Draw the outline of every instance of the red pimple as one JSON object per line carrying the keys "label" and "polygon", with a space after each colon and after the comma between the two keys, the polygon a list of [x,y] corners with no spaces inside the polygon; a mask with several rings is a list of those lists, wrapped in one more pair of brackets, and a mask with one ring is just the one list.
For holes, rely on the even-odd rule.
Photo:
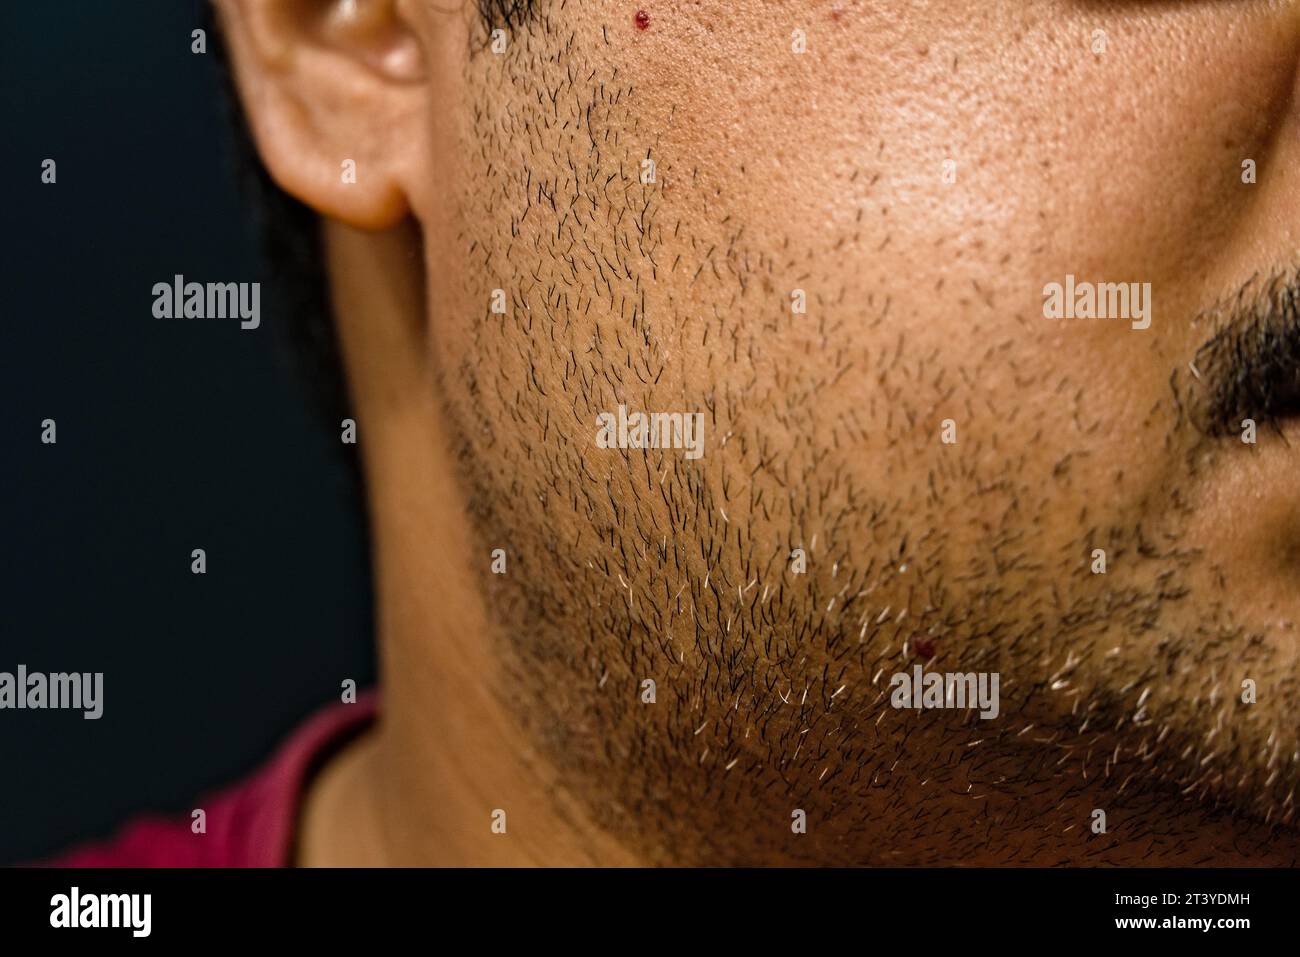
{"label": "red pimple", "polygon": [[639,10],[635,13],[634,20],[635,26],[640,30],[644,30],[648,29],[650,22],[650,15],[643,10]]}
{"label": "red pimple", "polygon": [[913,643],[918,654],[927,659],[932,659],[935,654],[934,640],[923,636],[913,636]]}

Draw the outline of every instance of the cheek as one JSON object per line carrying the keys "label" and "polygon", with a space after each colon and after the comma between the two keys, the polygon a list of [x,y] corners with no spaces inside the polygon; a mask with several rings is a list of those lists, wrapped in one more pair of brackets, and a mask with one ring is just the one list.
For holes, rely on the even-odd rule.
{"label": "cheek", "polygon": [[[790,54],[788,22],[718,32],[702,55],[685,42],[662,58],[631,62],[652,129],[665,131],[653,144],[661,180],[660,222],[671,235],[659,259],[673,264],[650,294],[667,335],[680,337],[677,388],[714,388],[743,396],[749,417],[763,413],[790,447],[805,444],[781,424],[792,421],[869,481],[925,482],[941,421],[951,417],[977,450],[967,482],[1023,462],[1037,480],[1063,486],[1060,509],[1076,516],[1089,502],[1082,489],[1112,489],[1115,501],[1141,501],[1170,479],[1170,460],[1144,454],[1169,428],[1167,379],[1178,341],[1107,325],[1049,328],[1042,316],[1044,284],[1080,272],[1101,280],[1151,280],[1160,296],[1161,321],[1174,323],[1194,294],[1173,281],[1218,241],[1236,211],[1224,149],[1252,138],[1253,101],[1274,96],[1279,70],[1261,84],[1249,66],[1251,56],[1278,57],[1285,45],[1253,30],[1254,46],[1209,47],[1197,37],[1215,35],[1223,14],[1213,9],[1174,11],[1154,19],[1071,14],[1072,7],[991,5],[978,30],[961,17],[870,24],[875,29],[837,33],[840,23],[809,31],[809,53]],[[1225,82],[1227,105],[1208,102],[1214,84],[1186,84],[1186,63]],[[838,420],[863,423],[856,442],[835,431]],[[1107,33],[1107,52],[1094,55],[1089,39],[1099,27]],[[790,405],[820,389],[815,406],[791,416]],[[807,299],[805,315],[790,311],[795,292]]]}
{"label": "cheek", "polygon": [[[1241,157],[1262,144],[1263,124],[1293,73],[1277,66],[1295,47],[1283,30],[1255,25],[1223,37],[1225,10],[1217,5],[1181,6],[1149,13],[1082,11],[1070,4],[989,3],[974,24],[967,4],[934,4],[924,17],[890,4],[842,11],[839,18],[801,7],[780,18],[741,2],[721,21],[713,10],[658,24],[652,41],[635,46],[627,66],[660,171],[663,200],[695,238],[724,250],[736,242],[735,232],[717,227],[724,216],[747,225],[747,241],[774,251],[770,268],[785,289],[808,258],[832,259],[879,290],[902,274],[914,288],[930,289],[945,275],[961,281],[975,271],[984,288],[1026,277],[1004,302],[1031,305],[1044,281],[1087,267],[1133,273],[1153,282],[1197,266],[1217,248],[1242,211],[1238,188]],[[806,35],[806,52],[793,54],[791,35],[796,28]]]}

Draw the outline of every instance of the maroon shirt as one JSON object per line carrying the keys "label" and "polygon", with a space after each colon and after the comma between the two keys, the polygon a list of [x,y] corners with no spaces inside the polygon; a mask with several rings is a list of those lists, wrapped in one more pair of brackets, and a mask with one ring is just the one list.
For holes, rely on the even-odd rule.
{"label": "maroon shirt", "polygon": [[108,841],[83,845],[43,864],[52,867],[291,867],[300,801],[312,776],[338,749],[374,721],[377,701],[373,691],[358,696],[356,704],[337,704],[318,712],[294,732],[267,763],[246,779],[195,803],[206,812],[206,833],[192,833],[190,815],[177,818],[149,815],[132,821]]}

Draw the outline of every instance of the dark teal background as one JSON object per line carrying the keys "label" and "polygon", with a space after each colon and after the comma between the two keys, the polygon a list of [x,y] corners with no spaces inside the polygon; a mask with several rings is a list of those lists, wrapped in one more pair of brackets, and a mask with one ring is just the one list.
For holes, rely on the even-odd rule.
{"label": "dark teal background", "polygon": [[[251,770],[304,715],[337,696],[343,678],[372,681],[369,574],[357,483],[334,424],[317,415],[293,366],[271,294],[277,280],[257,258],[249,205],[237,190],[213,57],[191,54],[191,31],[204,23],[199,0],[46,0],[0,4],[0,638],[0,670],[104,672],[104,717],[88,722],[77,712],[0,711],[0,864],[43,856],[71,842],[105,835],[124,818],[143,809],[188,810],[195,796]],[[159,320],[152,317],[152,285],[179,273],[195,281],[262,282],[262,328],[245,332],[236,320]],[[58,445],[40,444],[40,421],[57,420]],[[208,573],[191,575],[190,551],[207,550]],[[57,161],[57,185],[41,184],[41,161]]]}

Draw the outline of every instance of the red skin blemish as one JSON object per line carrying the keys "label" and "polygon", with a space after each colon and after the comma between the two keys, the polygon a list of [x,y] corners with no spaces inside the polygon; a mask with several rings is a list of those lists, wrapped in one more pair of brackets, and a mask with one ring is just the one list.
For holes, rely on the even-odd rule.
{"label": "red skin blemish", "polygon": [[643,10],[638,10],[635,14],[634,19],[634,23],[637,29],[643,31],[649,28],[650,22],[650,15]]}
{"label": "red skin blemish", "polygon": [[918,654],[927,659],[932,659],[935,655],[935,648],[933,639],[922,636],[914,636],[913,643]]}

